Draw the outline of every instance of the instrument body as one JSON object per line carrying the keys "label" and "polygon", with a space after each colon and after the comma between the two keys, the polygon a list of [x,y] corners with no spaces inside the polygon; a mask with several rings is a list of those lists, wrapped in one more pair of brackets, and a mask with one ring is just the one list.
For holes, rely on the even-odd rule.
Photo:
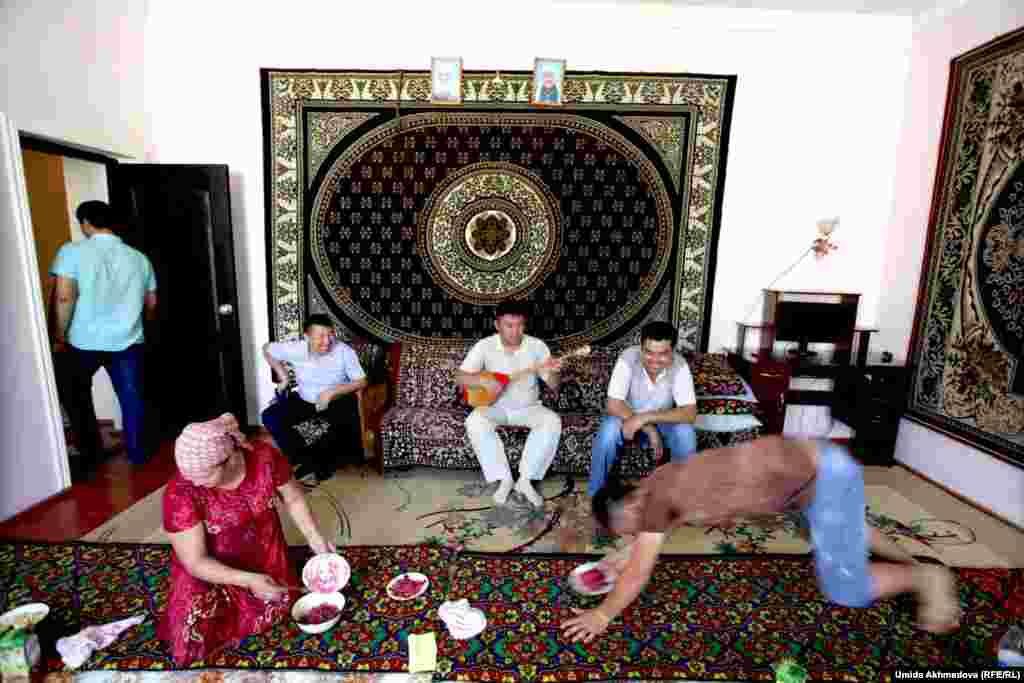
{"label": "instrument body", "polygon": [[[491,406],[498,399],[508,385],[532,374],[539,374],[541,368],[538,363],[527,368],[510,374],[497,372],[483,371],[476,375],[481,379],[488,379],[496,382],[500,385],[497,389],[485,386],[463,386],[463,396],[468,405],[474,408]],[[560,360],[565,361],[573,358],[582,357],[590,354],[591,350],[590,346],[582,346],[562,356]]]}

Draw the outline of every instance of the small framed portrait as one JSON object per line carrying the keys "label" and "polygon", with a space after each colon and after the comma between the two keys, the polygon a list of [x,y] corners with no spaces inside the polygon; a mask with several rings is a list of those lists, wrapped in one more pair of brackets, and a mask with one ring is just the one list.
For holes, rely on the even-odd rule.
{"label": "small framed portrait", "polygon": [[432,103],[451,104],[458,104],[462,102],[462,57],[433,57],[431,64],[431,99]]}
{"label": "small framed portrait", "polygon": [[561,106],[563,102],[562,98],[566,59],[553,59],[535,58],[535,65],[533,75],[533,86],[531,94],[531,101],[533,105],[548,106]]}

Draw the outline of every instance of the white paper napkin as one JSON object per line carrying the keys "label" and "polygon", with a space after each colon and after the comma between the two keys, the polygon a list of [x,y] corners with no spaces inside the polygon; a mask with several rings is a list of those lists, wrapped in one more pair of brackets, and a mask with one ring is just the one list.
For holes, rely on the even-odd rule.
{"label": "white paper napkin", "polygon": [[487,620],[483,612],[479,609],[470,607],[467,599],[461,599],[457,601],[445,601],[438,609],[438,614],[448,629],[453,638],[460,640],[466,640],[474,637],[483,631],[487,624]]}
{"label": "white paper napkin", "polygon": [[141,623],[145,620],[145,615],[141,615],[99,626],[91,626],[84,629],[75,635],[59,639],[56,644],[56,648],[68,668],[75,669],[82,665],[92,654],[97,649],[101,649],[113,643],[121,633],[130,628]]}

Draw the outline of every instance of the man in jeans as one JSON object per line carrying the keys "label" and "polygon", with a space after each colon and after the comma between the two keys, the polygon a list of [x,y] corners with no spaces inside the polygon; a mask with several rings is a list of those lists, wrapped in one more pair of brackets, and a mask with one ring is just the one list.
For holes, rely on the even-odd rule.
{"label": "man in jeans", "polygon": [[156,281],[152,263],[143,253],[125,244],[113,231],[114,218],[109,205],[99,201],[86,201],[77,208],[76,217],[87,240],[63,244],[50,267],[50,274],[56,278],[55,327],[59,391],[75,432],[80,440],[84,466],[101,455],[102,447],[92,396],[92,378],[100,366],[106,369],[118,398],[124,423],[124,434],[128,457],[133,464],[143,464],[147,458],[144,429],[145,415],[143,388],[143,315],[152,320],[157,306]]}
{"label": "man in jeans", "polygon": [[[616,577],[615,586],[597,607],[586,610],[574,609],[575,615],[562,624],[567,640],[588,642],[606,631],[610,623],[635,601],[652,575],[666,534],[683,525],[715,526],[739,518],[749,519],[800,510],[809,528],[818,585],[829,601],[848,607],[861,608],[888,597],[910,592],[918,599],[918,628],[935,633],[946,633],[959,627],[961,613],[955,577],[946,567],[919,563],[894,541],[866,523],[863,470],[846,449],[828,441],[794,440],[771,436],[730,447],[705,451],[681,463],[669,463],[660,467],[633,488],[614,478],[593,497],[593,513],[599,522],[614,533],[632,539],[629,549],[602,562]],[[869,549],[882,560],[869,559]]]}
{"label": "man in jeans", "polygon": [[592,498],[605,484],[625,440],[646,439],[654,450],[657,463],[662,460],[665,445],[670,449],[672,462],[682,462],[697,450],[696,434],[693,425],[697,415],[696,401],[692,378],[686,361],[674,350],[677,337],[677,330],[666,322],[657,321],[646,324],[641,331],[640,345],[627,348],[618,358],[610,379],[607,394],[607,412],[593,441],[588,495]]}

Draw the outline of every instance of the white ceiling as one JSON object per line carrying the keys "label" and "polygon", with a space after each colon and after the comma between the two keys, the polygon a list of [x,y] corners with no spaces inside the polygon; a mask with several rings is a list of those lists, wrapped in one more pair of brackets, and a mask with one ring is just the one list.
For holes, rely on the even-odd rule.
{"label": "white ceiling", "polygon": [[941,13],[964,4],[968,0],[618,0],[627,4],[642,4],[703,7],[725,7],[768,10],[822,12],[851,12],[882,15],[918,16],[933,12]]}

